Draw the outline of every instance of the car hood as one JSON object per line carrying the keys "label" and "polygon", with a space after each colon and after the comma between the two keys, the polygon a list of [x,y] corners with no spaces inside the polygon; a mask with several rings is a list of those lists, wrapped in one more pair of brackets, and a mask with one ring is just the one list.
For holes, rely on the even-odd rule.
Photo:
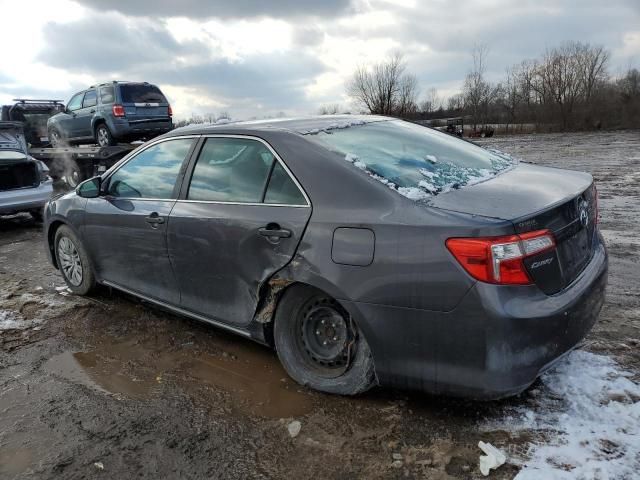
{"label": "car hood", "polygon": [[591,184],[593,180],[591,175],[586,173],[519,163],[516,167],[487,181],[437,195],[429,201],[429,206],[464,213],[507,220],[513,220],[530,216],[567,201],[585,191]]}
{"label": "car hood", "polygon": [[23,127],[20,122],[12,122],[0,121],[0,151],[16,151],[21,152],[26,155],[28,153],[26,141],[24,136]]}

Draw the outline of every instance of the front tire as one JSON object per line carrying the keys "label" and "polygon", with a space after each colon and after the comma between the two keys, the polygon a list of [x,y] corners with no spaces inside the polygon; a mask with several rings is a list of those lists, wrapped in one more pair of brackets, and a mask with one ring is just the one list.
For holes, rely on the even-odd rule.
{"label": "front tire", "polygon": [[64,163],[64,180],[67,185],[71,188],[75,188],[84,180],[84,176],[77,162],[71,159],[67,159]]}
{"label": "front tire", "polygon": [[101,147],[111,146],[116,145],[115,139],[113,137],[107,125],[101,122],[96,128],[95,135],[96,143]]}
{"label": "front tire", "polygon": [[286,290],[278,305],[275,317],[274,340],[278,356],[287,373],[299,384],[324,392],[343,395],[355,395],[365,392],[376,383],[373,359],[368,344],[346,310],[335,300],[314,288],[306,286],[293,286]]}
{"label": "front tire", "polygon": [[63,225],[58,228],[55,235],[54,244],[54,248],[57,264],[68,287],[72,292],[78,295],[86,295],[93,290],[96,284],[92,266],[87,253],[80,241],[71,229],[67,226]]}
{"label": "front tire", "polygon": [[58,148],[66,146],[63,138],[60,132],[55,128],[52,128],[48,130],[48,132],[49,142],[53,148]]}

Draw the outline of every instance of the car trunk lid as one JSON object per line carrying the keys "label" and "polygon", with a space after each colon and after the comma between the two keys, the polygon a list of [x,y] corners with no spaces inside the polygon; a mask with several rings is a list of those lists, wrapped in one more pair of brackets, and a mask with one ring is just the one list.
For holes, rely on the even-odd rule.
{"label": "car trunk lid", "polygon": [[485,182],[438,195],[429,202],[432,207],[512,221],[516,234],[548,229],[556,239],[556,248],[525,258],[524,263],[531,278],[549,296],[560,291],[574,281],[590,260],[597,241],[595,230],[597,212],[596,195],[592,177],[586,173],[522,164],[515,168]]}
{"label": "car trunk lid", "polygon": [[27,156],[27,148],[23,130],[22,124],[18,122],[0,122],[0,191],[37,187],[40,182],[40,173],[36,162]]}

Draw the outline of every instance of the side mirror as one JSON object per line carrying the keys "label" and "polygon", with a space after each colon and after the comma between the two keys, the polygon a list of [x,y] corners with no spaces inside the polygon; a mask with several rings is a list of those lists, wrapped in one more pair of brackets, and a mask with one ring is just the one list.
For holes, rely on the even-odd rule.
{"label": "side mirror", "polygon": [[102,180],[102,178],[98,176],[89,179],[81,183],[76,189],[76,194],[83,198],[96,198],[100,196]]}

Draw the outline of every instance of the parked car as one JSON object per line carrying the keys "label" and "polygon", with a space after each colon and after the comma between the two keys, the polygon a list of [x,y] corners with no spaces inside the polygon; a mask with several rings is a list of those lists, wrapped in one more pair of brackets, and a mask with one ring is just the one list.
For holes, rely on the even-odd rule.
{"label": "parked car", "polygon": [[25,138],[28,146],[35,147],[40,147],[47,146],[49,142],[47,127],[47,122],[50,117],[64,110],[64,105],[58,100],[15,99],[14,105],[2,105],[0,121],[7,121],[22,122]]}
{"label": "parked car", "polygon": [[77,144],[96,143],[100,146],[114,145],[119,141],[131,141],[151,138],[169,131],[173,128],[171,107],[166,98],[157,86],[146,82],[140,83],[114,81],[93,86],[72,96],[64,111],[50,118],[47,123],[48,135],[53,146],[59,146],[64,143],[69,144]]}
{"label": "parked car", "polygon": [[0,122],[0,215],[5,215],[29,211],[36,220],[42,220],[42,208],[53,192],[52,181],[48,175],[48,169],[44,163],[29,156],[23,130],[22,124],[18,122]]}
{"label": "parked car", "polygon": [[521,392],[557,359],[576,346],[591,329],[602,306],[607,278],[607,253],[597,227],[597,195],[590,174],[526,164],[433,129],[385,117],[365,116],[325,116],[306,119],[263,121],[178,129],[142,146],[104,174],[80,185],[77,190],[50,201],[45,210],[47,252],[72,291],[83,296],[102,283],[184,315],[215,325],[274,347],[287,372],[299,383],[326,392],[354,395],[378,384],[495,399]]}

